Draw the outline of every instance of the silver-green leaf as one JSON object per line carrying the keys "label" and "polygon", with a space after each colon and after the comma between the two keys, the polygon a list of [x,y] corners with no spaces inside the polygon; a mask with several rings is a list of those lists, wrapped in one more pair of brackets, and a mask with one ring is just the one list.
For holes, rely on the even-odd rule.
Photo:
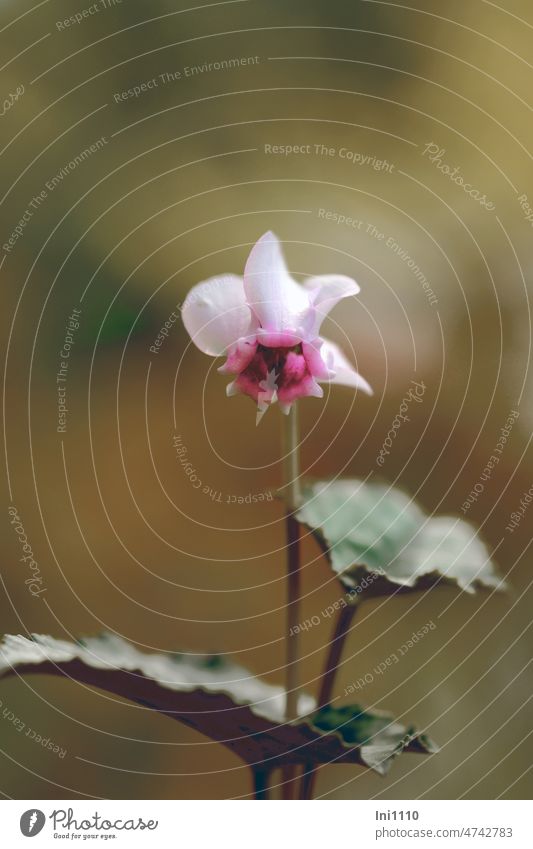
{"label": "silver-green leaf", "polygon": [[6,636],[0,647],[0,680],[10,675],[47,674],[58,675],[83,685],[100,688],[181,722],[229,748],[253,769],[268,772],[277,767],[289,764],[320,764],[339,762],[359,764],[384,774],[396,756],[403,751],[430,753],[435,750],[427,738],[381,714],[370,714],[354,706],[331,712],[329,706],[314,713],[315,703],[311,697],[302,695],[299,702],[300,717],[290,722],[284,720],[285,695],[283,689],[262,681],[244,668],[219,656],[144,653],[118,636],[104,634],[74,643],[34,634],[31,640],[20,636]]}
{"label": "silver-green leaf", "polygon": [[477,585],[501,589],[505,586],[498,576],[486,546],[470,524],[458,518],[446,516],[431,518],[406,494],[383,483],[365,482],[355,479],[320,481],[308,484],[304,487],[302,503],[296,515],[297,519],[311,528],[321,543],[334,570],[343,584],[351,590],[354,600],[360,591],[372,595],[396,592],[399,588],[419,589],[440,580],[454,584],[471,594]]}

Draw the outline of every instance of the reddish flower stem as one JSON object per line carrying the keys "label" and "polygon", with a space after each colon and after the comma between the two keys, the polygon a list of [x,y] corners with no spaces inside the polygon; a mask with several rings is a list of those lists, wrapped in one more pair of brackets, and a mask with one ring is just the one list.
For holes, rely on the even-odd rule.
{"label": "reddish flower stem", "polygon": [[250,769],[253,779],[254,793],[254,800],[269,800],[269,795],[268,783],[269,777],[269,770],[255,766],[251,766]]}
{"label": "reddish flower stem", "polygon": [[[298,716],[299,672],[298,626],[300,619],[300,527],[294,513],[300,504],[299,459],[299,446],[297,406],[294,402],[288,416],[283,416],[282,435],[283,467],[283,494],[287,506],[286,517],[287,565],[286,676],[286,718],[291,721]],[[295,767],[290,765],[282,769],[282,798],[287,799],[292,798],[296,777]]]}
{"label": "reddish flower stem", "polygon": [[294,514],[300,502],[297,409],[295,402],[288,416],[284,416],[282,436],[284,471],[283,491],[286,504],[287,574],[287,637],[286,680],[286,718],[291,720],[296,718],[298,711],[298,637],[297,633],[299,621],[300,595],[300,528]]}
{"label": "reddish flower stem", "polygon": [[[332,697],[336,675],[341,658],[346,638],[357,609],[356,605],[351,604],[339,611],[334,629],[329,645],[329,649],[322,674],[318,699],[318,707],[321,708],[330,703]],[[308,764],[305,769],[302,778],[300,789],[300,799],[312,799],[317,775],[316,768],[313,764]]]}

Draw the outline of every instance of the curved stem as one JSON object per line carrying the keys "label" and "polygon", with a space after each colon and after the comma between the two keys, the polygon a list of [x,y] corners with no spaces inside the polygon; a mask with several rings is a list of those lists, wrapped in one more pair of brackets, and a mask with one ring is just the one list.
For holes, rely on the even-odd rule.
{"label": "curved stem", "polygon": [[[329,645],[328,653],[322,674],[318,699],[318,707],[321,708],[330,703],[333,691],[336,676],[346,638],[357,610],[357,606],[352,604],[340,610],[337,617],[335,627]],[[316,767],[312,764],[308,764],[303,774],[300,791],[300,799],[312,799],[316,778]]]}

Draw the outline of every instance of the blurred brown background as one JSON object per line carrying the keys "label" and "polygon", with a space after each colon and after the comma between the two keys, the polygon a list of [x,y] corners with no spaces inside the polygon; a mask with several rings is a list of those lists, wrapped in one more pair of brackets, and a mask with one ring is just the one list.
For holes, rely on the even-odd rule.
{"label": "blurred brown background", "polygon": [[[301,403],[303,468],[313,476],[378,474],[408,490],[428,509],[457,515],[483,471],[512,409],[520,413],[498,467],[469,511],[513,587],[510,595],[469,597],[450,590],[368,603],[352,632],[339,676],[338,692],[396,650],[415,631],[431,620],[438,626],[398,664],[362,692],[361,700],[427,729],[443,748],[437,757],[399,759],[386,780],[347,765],[323,769],[317,789],[328,798],[527,798],[531,792],[530,699],[531,512],[511,535],[505,528],[533,479],[529,442],[533,409],[529,375],[532,232],[524,203],[533,204],[531,61],[532,8],[526,0],[503,3],[416,2],[413,7],[377,2],[240,0],[190,9],[190,3],[130,0],[93,6],[56,0],[0,3],[1,93],[6,102],[1,120],[2,246],[29,210],[21,235],[1,256],[7,478],[2,546],[2,630],[8,633],[42,632],[65,638],[109,629],[147,649],[224,652],[275,684],[283,681],[284,600],[283,521],[278,503],[226,504],[227,497],[275,490],[279,483],[279,411],[271,409],[256,429],[254,406],[247,398],[226,399],[217,364],[192,348],[179,318],[156,355],[149,348],[192,284],[222,271],[241,272],[250,246],[268,228],[278,233],[295,276],[334,271],[357,278],[362,295],[334,310],[326,331],[349,351],[376,391],[372,399],[334,388],[324,404],[314,399]],[[231,753],[161,716],[67,682],[33,677],[1,684],[2,705],[68,751],[61,760],[1,720],[2,793],[8,797],[229,798],[249,793],[248,773]],[[306,542],[303,613],[311,617],[341,595],[315,544]],[[47,593],[32,598],[6,508],[16,505],[40,568]],[[426,383],[423,403],[412,408],[382,471],[374,460],[412,379]],[[68,364],[66,433],[58,433],[57,377],[68,319],[74,308],[82,310]],[[303,680],[313,693],[331,625],[324,619],[304,639]],[[192,488],[176,460],[172,438],[179,433],[197,474],[221,501]],[[431,143],[489,205],[468,194],[423,152]],[[286,155],[265,152],[265,145],[300,145],[310,152]],[[359,220],[357,227],[325,219],[320,209]],[[437,300],[431,303],[413,264],[423,273]],[[208,67],[232,59],[247,60],[236,67]],[[100,147],[76,162],[78,155],[103,137]]]}

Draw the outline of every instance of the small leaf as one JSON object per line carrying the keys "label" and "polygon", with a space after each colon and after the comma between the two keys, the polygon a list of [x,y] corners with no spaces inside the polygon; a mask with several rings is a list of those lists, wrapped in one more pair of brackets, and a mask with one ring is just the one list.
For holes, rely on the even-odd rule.
{"label": "small leaf", "polygon": [[[193,728],[230,749],[251,766],[260,765],[268,770],[287,764],[318,764],[343,761],[368,766],[383,774],[397,754],[404,750],[422,753],[435,751],[426,739],[383,715],[365,713],[358,707],[322,710],[289,722],[284,722],[285,693],[281,688],[265,683],[240,666],[221,657],[191,655],[144,653],[117,636],[104,634],[73,643],[35,634],[31,640],[18,636],[6,636],[0,648],[0,678],[13,674],[54,674],[113,693],[164,714]],[[299,701],[300,712],[308,714],[315,708],[314,700],[304,694]]]}
{"label": "small leaf", "polygon": [[455,517],[429,517],[406,494],[385,484],[349,479],[331,482],[321,481],[306,485],[303,492],[303,502],[296,515],[297,519],[312,529],[325,551],[335,572],[343,584],[351,590],[376,595],[396,592],[398,588],[419,589],[441,579],[473,594],[476,585],[502,589],[505,584],[498,578],[486,547],[470,524]]}
{"label": "small leaf", "polygon": [[358,746],[362,760],[367,766],[384,775],[389,769],[393,759],[406,748],[415,749],[424,753],[436,753],[439,749],[427,736],[418,734],[413,727],[407,728],[397,722],[393,721],[392,717],[384,713],[371,713],[356,705],[347,705],[337,708],[327,706],[318,711],[310,720],[313,726],[325,732],[337,731],[347,745]]}

